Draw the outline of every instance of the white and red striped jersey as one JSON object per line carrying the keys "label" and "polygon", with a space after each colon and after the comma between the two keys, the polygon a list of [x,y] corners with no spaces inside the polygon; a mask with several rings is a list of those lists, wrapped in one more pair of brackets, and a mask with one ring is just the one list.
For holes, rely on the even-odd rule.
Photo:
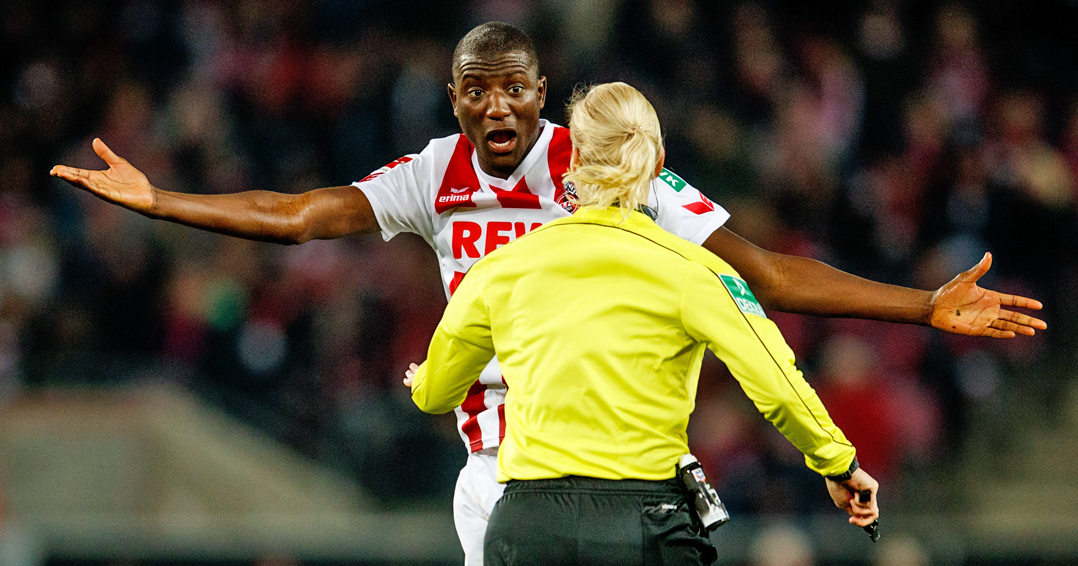
{"label": "white and red striped jersey", "polygon": [[[422,152],[400,158],[353,184],[364,192],[372,206],[385,241],[404,231],[420,235],[435,250],[448,298],[471,266],[486,254],[549,221],[572,213],[565,201],[562,177],[569,167],[571,148],[569,129],[541,120],[541,136],[508,180],[492,177],[481,171],[473,146],[463,134],[432,140]],[[699,244],[725,223],[730,214],[666,169],[652,184],[649,204],[657,214],[657,225],[686,240]],[[505,433],[504,412],[505,385],[496,358],[488,364],[456,413],[459,433],[471,452],[498,446]]]}

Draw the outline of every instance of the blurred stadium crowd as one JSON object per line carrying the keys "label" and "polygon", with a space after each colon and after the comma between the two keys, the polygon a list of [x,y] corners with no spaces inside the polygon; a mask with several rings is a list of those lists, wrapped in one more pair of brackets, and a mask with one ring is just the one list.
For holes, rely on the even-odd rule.
{"label": "blurred stadium crowd", "polygon": [[[534,36],[550,87],[544,117],[564,124],[564,103],[576,84],[624,79],[649,95],[665,126],[669,167],[732,212],[731,229],[767,249],[812,257],[859,275],[918,288],[933,289],[992,250],[996,261],[984,286],[1042,299],[1050,330],[1034,338],[998,341],[957,337],[926,328],[772,313],[799,357],[799,365],[859,450],[861,463],[882,481],[899,486],[907,471],[943,462],[961,446],[970,409],[1020,378],[1070,356],[1078,294],[1078,42],[1073,33],[1078,7],[1069,1],[949,4],[895,0],[829,2],[822,8],[791,1],[709,3],[674,0],[415,1],[9,0],[0,11],[0,404],[36,387],[116,385],[149,378],[174,380],[302,452],[350,474],[386,502],[419,502],[448,495],[464,455],[451,418],[429,419],[415,410],[399,382],[409,362],[420,361],[445,302],[433,255],[419,238],[400,237],[387,244],[375,236],[285,247],[227,238],[141,217],[98,201],[46,175],[54,163],[101,168],[89,141],[99,136],[161,188],[202,194],[262,189],[291,192],[349,183],[401,155],[420,151],[430,138],[459,132],[445,93],[457,38],[483,20],[508,20]],[[801,512],[829,506],[798,454],[732,389],[737,384],[709,357],[690,431],[694,450],[712,471],[732,512]]]}

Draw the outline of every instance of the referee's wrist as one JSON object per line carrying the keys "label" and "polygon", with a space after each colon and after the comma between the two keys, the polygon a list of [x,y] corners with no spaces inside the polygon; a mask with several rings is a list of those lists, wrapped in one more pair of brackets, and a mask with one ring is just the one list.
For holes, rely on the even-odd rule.
{"label": "referee's wrist", "polygon": [[827,479],[837,483],[841,483],[847,481],[852,478],[852,476],[859,468],[859,463],[855,455],[847,471],[841,474],[828,476],[825,476]]}

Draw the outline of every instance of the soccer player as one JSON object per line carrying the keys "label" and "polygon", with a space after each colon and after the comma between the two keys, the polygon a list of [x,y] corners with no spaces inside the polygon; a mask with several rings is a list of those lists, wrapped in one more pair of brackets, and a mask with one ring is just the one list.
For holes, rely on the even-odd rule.
{"label": "soccer player", "polygon": [[[551,220],[568,215],[562,183],[572,149],[567,129],[540,119],[547,89],[531,39],[507,23],[486,23],[467,33],[454,50],[448,96],[463,133],[431,141],[422,152],[402,157],[352,185],[315,189],[298,195],[259,191],[220,195],[194,195],[158,189],[138,170],[95,138],[93,148],[110,168],[98,172],[57,165],[51,173],[104,199],[144,215],[243,238],[288,244],[377,232],[386,240],[403,231],[423,236],[436,252],[446,293],[451,294],[472,264],[484,255]],[[795,313],[852,317],[928,325],[962,334],[1007,338],[1045,328],[1044,322],[1005,307],[1040,308],[1040,302],[979,288],[975,283],[990,267],[990,256],[934,292],[881,284],[856,277],[812,260],[771,253],[752,245],[722,227],[729,214],[666,169],[652,184],[650,201],[660,227],[723,258],[742,275],[765,307]],[[458,480],[454,502],[455,521],[469,564],[481,563],[482,540],[488,515],[503,489],[495,480],[496,451],[505,430],[501,407],[505,389],[496,363],[491,361],[457,412],[459,430],[471,454]]]}

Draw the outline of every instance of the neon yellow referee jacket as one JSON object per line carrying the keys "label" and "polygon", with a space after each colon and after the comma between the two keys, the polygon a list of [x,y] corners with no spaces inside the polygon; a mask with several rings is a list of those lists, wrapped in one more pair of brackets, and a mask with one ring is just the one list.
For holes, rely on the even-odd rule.
{"label": "neon yellow referee jacket", "polygon": [[506,433],[499,452],[499,481],[542,479],[575,475],[607,479],[668,479],[675,475],[678,458],[688,452],[686,431],[694,400],[705,346],[722,360],[763,415],[804,454],[809,468],[826,476],[846,472],[856,453],[794,364],[794,354],[737,273],[718,257],[659,228],[645,215],[635,211],[624,219],[619,209],[582,208],[573,215],[549,223],[476,262],[454,293],[429,345],[428,357],[414,377],[411,397],[424,412],[444,413],[460,405],[487,362],[497,353],[508,389],[505,401]]}

